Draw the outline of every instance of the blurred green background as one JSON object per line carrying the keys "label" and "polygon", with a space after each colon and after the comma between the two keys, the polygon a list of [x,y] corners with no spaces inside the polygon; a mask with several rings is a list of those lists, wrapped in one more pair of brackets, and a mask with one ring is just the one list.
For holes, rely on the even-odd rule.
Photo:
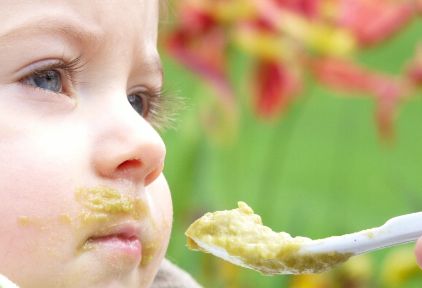
{"label": "blurred green background", "polygon": [[[349,287],[422,287],[422,272],[416,267],[411,244],[359,257],[332,272],[314,276],[264,276],[254,271],[237,268],[211,256],[186,249],[184,232],[191,223],[205,212],[235,208],[239,200],[245,201],[261,216],[265,224],[274,230],[314,238],[347,233],[380,225],[390,217],[422,210],[422,99],[418,96],[403,103],[395,120],[395,140],[391,143],[384,143],[378,134],[374,116],[375,102],[368,97],[348,97],[331,91],[308,78],[305,91],[276,121],[263,121],[256,117],[251,106],[247,82],[251,63],[249,56],[236,51],[230,54],[231,77],[237,93],[238,117],[237,127],[224,130],[224,118],[220,120],[220,131],[213,133],[204,119],[211,113],[218,119],[219,111],[215,96],[203,81],[176,62],[162,50],[167,90],[184,97],[186,105],[177,118],[176,128],[162,132],[167,145],[166,176],[172,191],[174,206],[174,224],[168,257],[189,272],[205,287],[293,287],[298,288]],[[375,48],[359,52],[358,60],[368,66],[390,73],[397,73],[413,54],[416,44],[421,37],[422,21],[416,20],[397,36]]]}

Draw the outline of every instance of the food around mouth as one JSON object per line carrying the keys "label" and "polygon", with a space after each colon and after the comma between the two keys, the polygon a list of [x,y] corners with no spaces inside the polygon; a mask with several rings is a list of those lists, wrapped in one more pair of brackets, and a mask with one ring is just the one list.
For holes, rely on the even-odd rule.
{"label": "food around mouth", "polygon": [[313,240],[305,237],[294,237],[284,232],[275,232],[263,224],[260,216],[254,213],[252,209],[244,202],[238,202],[238,209],[219,211],[212,213],[207,213],[192,224],[185,233],[187,237],[187,246],[191,249],[213,254],[234,264],[247,268],[255,270],[267,275],[278,274],[294,274],[319,273],[327,270],[347,260],[353,254],[336,252],[324,253],[300,253],[301,246]]}
{"label": "food around mouth", "polygon": [[87,210],[80,215],[83,222],[88,222],[106,220],[110,215],[123,214],[129,214],[134,220],[139,220],[147,214],[147,207],[141,199],[137,197],[133,197],[121,193],[115,189],[107,187],[103,187],[86,188],[81,188],[76,191],[75,195],[78,202],[84,206]]}
{"label": "food around mouth", "polygon": [[125,255],[132,256],[133,259],[140,260],[136,257],[141,254],[141,258],[140,266],[144,267],[151,262],[160,248],[159,244],[161,240],[158,240],[161,234],[157,229],[155,221],[151,214],[150,208],[147,200],[139,197],[123,193],[113,188],[102,186],[78,188],[75,192],[75,199],[85,208],[80,213],[78,217],[80,225],[84,226],[93,223],[100,223],[103,225],[114,222],[119,216],[128,217],[135,221],[131,224],[137,226],[136,222],[142,221],[144,224],[148,222],[143,230],[145,237],[139,238],[140,231],[133,231],[123,223],[118,227],[110,227],[89,238],[80,249],[84,252],[97,249],[105,249],[123,253]]}

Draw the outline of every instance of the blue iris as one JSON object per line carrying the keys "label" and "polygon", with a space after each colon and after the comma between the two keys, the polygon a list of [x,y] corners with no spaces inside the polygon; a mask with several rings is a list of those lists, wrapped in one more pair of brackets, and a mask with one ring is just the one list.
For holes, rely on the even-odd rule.
{"label": "blue iris", "polygon": [[49,90],[53,92],[61,92],[62,87],[62,83],[60,74],[58,71],[52,70],[49,70],[41,72],[35,74],[31,76],[26,79],[26,83],[28,84],[42,89]]}
{"label": "blue iris", "polygon": [[128,100],[130,104],[131,104],[135,111],[139,113],[140,115],[144,117],[146,113],[145,101],[144,100],[142,97],[136,94],[130,94],[132,95],[128,95]]}

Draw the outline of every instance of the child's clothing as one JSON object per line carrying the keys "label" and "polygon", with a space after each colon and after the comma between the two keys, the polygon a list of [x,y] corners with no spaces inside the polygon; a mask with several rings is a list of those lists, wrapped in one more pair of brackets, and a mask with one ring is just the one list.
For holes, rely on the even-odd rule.
{"label": "child's clothing", "polygon": [[202,288],[190,275],[166,259],[164,259],[156,276],[154,280],[153,284],[151,288]]}

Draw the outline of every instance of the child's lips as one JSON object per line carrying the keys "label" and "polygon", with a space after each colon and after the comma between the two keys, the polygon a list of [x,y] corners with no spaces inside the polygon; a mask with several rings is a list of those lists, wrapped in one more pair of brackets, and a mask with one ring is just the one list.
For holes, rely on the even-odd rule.
{"label": "child's lips", "polygon": [[93,238],[99,238],[112,235],[118,235],[123,238],[129,238],[133,237],[140,238],[140,229],[141,231],[139,224],[135,222],[123,222],[125,223],[120,223],[107,226],[92,236],[90,237]]}
{"label": "child's lips", "polygon": [[84,249],[89,250],[94,249],[97,251],[101,250],[106,252],[107,254],[120,255],[123,257],[128,257],[132,258],[138,262],[141,260],[142,254],[142,247],[140,239],[140,228],[138,225],[131,223],[123,223],[121,224],[113,225],[88,238],[84,245]]}

